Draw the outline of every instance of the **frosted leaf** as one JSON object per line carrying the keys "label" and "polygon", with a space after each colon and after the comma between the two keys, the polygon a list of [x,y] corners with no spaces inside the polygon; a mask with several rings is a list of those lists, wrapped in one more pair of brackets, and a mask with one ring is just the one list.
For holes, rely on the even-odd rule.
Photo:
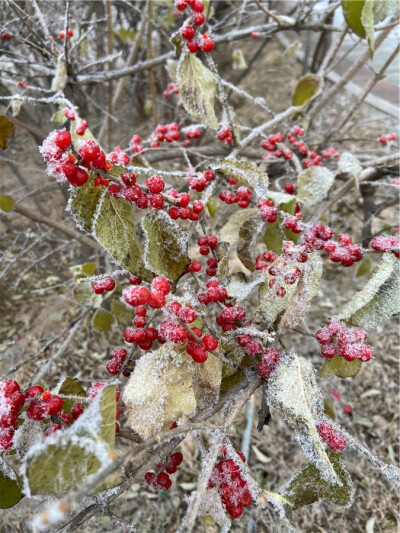
{"label": "frosted leaf", "polygon": [[21,488],[15,473],[4,460],[0,456],[0,509],[7,509],[14,506],[22,499],[22,493]]}
{"label": "frosted leaf", "polygon": [[287,360],[283,359],[269,379],[269,385],[267,391],[267,400],[270,406],[280,412],[291,425],[298,431],[297,438],[305,453],[316,466],[324,479],[332,483],[339,483],[338,479],[320,438],[316,427],[323,415],[323,398],[315,377],[315,371],[313,365],[303,357],[291,353]]}
{"label": "frosted leaf", "polygon": [[210,70],[206,68],[200,60],[193,54],[186,52],[181,57],[177,66],[176,73],[177,84],[179,89],[179,93],[184,109],[196,119],[206,124],[213,129],[217,129],[218,125],[218,121],[215,115],[214,106],[214,102],[216,90],[216,81],[214,76]]}
{"label": "frosted leaf", "polygon": [[266,197],[268,194],[269,179],[267,173],[259,168],[255,163],[247,161],[234,159],[227,159],[221,161],[214,165],[212,165],[212,169],[225,175],[226,176],[232,177],[247,187],[255,191],[258,196],[262,197]]}
{"label": "frosted leaf", "polygon": [[[268,191],[266,197],[274,202],[274,204],[282,209],[286,204],[292,204],[294,201],[294,206],[296,203],[296,198],[292,195],[285,193],[273,191]],[[294,211],[294,207],[293,206],[293,210],[290,211],[292,215]]]}
{"label": "frosted leaf", "polygon": [[191,261],[187,254],[188,242],[188,234],[181,226],[174,221],[163,211],[159,211],[156,213],[150,213],[145,216],[142,221],[142,226],[146,239],[144,255],[144,260],[148,269],[166,278],[172,282],[176,282],[182,275],[186,273],[187,268]]}
{"label": "frosted leaf", "polygon": [[342,485],[337,484],[333,485],[321,478],[321,474],[314,464],[310,464],[305,467],[289,480],[282,489],[292,503],[294,509],[298,508],[304,505],[308,505],[322,499],[343,508],[349,508],[353,501],[352,481],[348,472],[341,460],[339,455],[329,450],[327,454],[338,477]]}
{"label": "frosted leaf", "polygon": [[134,222],[134,212],[130,203],[122,199],[114,197],[106,193],[98,205],[92,224],[92,230],[96,239],[110,254],[119,265],[125,268],[130,272],[147,281],[151,281],[152,277],[151,273],[145,266],[143,260],[143,250],[136,234]]}
{"label": "frosted leaf", "polygon": [[249,271],[254,271],[255,269],[253,254],[254,249],[257,242],[259,232],[264,226],[264,220],[257,214],[256,214],[245,221],[241,226],[239,230],[239,238],[237,248],[237,253],[240,260]]}
{"label": "frosted leaf", "polygon": [[177,61],[172,59],[168,59],[166,63],[166,69],[170,79],[171,79],[172,82],[176,83],[177,67],[178,62]]}
{"label": "frosted leaf", "polygon": [[297,199],[307,207],[311,207],[319,203],[325,199],[334,181],[334,175],[328,168],[317,166],[313,166],[303,171],[298,177],[298,192]]}
{"label": "frosted leaf", "polygon": [[321,75],[315,74],[306,74],[299,80],[292,96],[292,104],[295,106],[299,106],[310,103],[314,99],[320,94],[323,86],[323,79]]}
{"label": "frosted leaf", "polygon": [[282,246],[284,238],[285,237],[283,231],[278,222],[268,223],[265,233],[263,237],[263,241],[267,248],[267,250],[273,251],[275,254],[280,255],[282,254]]}
{"label": "frosted leaf", "polygon": [[375,327],[383,321],[400,312],[400,272],[399,261],[391,252],[383,255],[381,262],[378,264],[372,276],[361,291],[356,294],[337,317],[338,319],[343,320],[352,325],[361,327],[366,329]]}
{"label": "frosted leaf", "polygon": [[94,187],[93,182],[96,175],[89,171],[89,179],[85,184],[79,187],[71,187],[70,192],[70,198],[68,202],[67,210],[71,213],[78,228],[89,233],[91,232],[93,218],[96,212],[97,206],[103,193],[100,187]]}
{"label": "frosted leaf", "polygon": [[227,242],[233,244],[237,242],[239,238],[239,230],[243,223],[247,220],[253,216],[258,213],[258,208],[249,208],[245,209],[241,209],[234,212],[230,217],[225,225],[221,229],[219,233],[219,240]]}
{"label": "frosted leaf", "polygon": [[146,353],[139,359],[123,393],[123,398],[126,408],[126,414],[130,427],[146,439],[164,429],[169,429],[173,422],[184,416],[189,418],[196,410],[196,400],[193,388],[193,364],[175,351],[173,346],[167,343],[155,351]]}
{"label": "frosted leaf", "polygon": [[254,279],[250,281],[247,281],[245,276],[241,271],[230,276],[228,284],[226,288],[229,295],[235,298],[237,303],[242,302],[248,298],[252,290],[261,283],[264,282],[265,278],[263,274],[259,275]]}
{"label": "frosted leaf", "polygon": [[358,159],[351,153],[346,152],[342,153],[338,162],[338,171],[341,173],[345,173],[351,175],[355,180],[357,186],[358,188],[358,181],[362,171],[361,165]]}
{"label": "frosted leaf", "polygon": [[200,410],[218,399],[222,376],[222,366],[223,364],[221,359],[211,353],[208,353],[208,357],[205,363],[195,365],[194,370],[193,386],[194,388],[197,406]]}
{"label": "frosted leaf", "polygon": [[111,331],[112,327],[115,322],[115,318],[113,314],[105,309],[99,307],[95,312],[92,319],[92,325],[95,330],[100,331],[107,332]]}
{"label": "frosted leaf", "polygon": [[218,259],[217,274],[217,278],[222,282],[228,277],[229,273],[229,243],[227,242],[219,241],[216,248],[216,255]]}
{"label": "frosted leaf", "polygon": [[292,329],[298,325],[307,315],[310,307],[311,299],[318,293],[323,271],[323,263],[318,253],[312,253],[309,258],[303,269],[303,273],[297,285],[296,290],[291,301],[288,306],[280,322],[279,327],[280,331],[287,329]]}
{"label": "frosted leaf", "polygon": [[199,512],[199,516],[204,516],[208,515],[212,516],[215,522],[221,528],[219,533],[226,533],[230,530],[231,526],[231,521],[228,517],[226,513],[219,494],[218,490],[215,486],[214,488],[206,490],[202,498],[200,505]]}

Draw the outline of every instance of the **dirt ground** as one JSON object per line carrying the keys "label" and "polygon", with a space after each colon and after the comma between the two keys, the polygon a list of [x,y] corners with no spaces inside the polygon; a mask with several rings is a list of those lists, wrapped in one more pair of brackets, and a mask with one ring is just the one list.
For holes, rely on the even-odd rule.
{"label": "dirt ground", "polygon": [[[41,348],[68,324],[78,309],[72,297],[73,284],[69,268],[91,258],[104,268],[102,257],[45,226],[34,223],[16,214],[0,215],[1,240],[0,313],[0,374],[31,356],[31,361],[12,375],[26,386],[48,358],[48,354],[38,356]],[[399,318],[386,322],[368,336],[376,354],[354,379],[319,379],[324,393],[335,406],[337,421],[387,464],[399,464],[399,419],[398,406],[399,378],[398,357],[400,344],[398,334]],[[293,521],[303,533],[323,532],[332,533],[355,532],[395,533],[400,527],[398,492],[367,460],[349,449],[342,454],[354,484],[354,503],[349,510],[342,511],[320,502],[293,512]],[[194,441],[189,437],[181,446],[184,461],[170,491],[156,495],[147,491],[144,485],[135,485],[111,507],[112,511],[135,525],[140,533],[176,531],[187,505],[184,499],[195,489],[198,453]],[[46,175],[34,139],[18,130],[12,145],[1,154],[1,193],[9,193],[19,200],[26,198],[23,205],[72,226],[72,221],[65,211],[66,200],[59,185]],[[285,422],[275,416],[261,433],[257,432],[255,419],[251,442],[249,465],[257,481],[267,490],[276,491],[307,461]],[[263,96],[274,111],[279,112],[287,107],[292,90],[301,72],[301,65],[288,62],[278,44],[270,43],[253,63],[253,72],[238,85],[255,96]],[[103,361],[108,358],[107,345],[119,343],[122,327],[109,338],[103,338],[91,330],[89,323],[84,323],[60,360],[50,366],[51,386],[66,374],[88,382],[106,376]],[[355,278],[356,266],[349,268],[351,275],[343,276],[341,269],[330,263],[326,268],[323,284],[313,304],[308,323],[318,329],[364,284],[366,277]],[[356,149],[370,155],[385,155],[375,138],[380,134],[395,130],[393,120],[364,105],[354,118],[358,123],[347,132],[349,140],[336,147],[341,151]],[[271,507],[263,511],[251,506],[233,526],[231,531],[254,533],[284,531]],[[345,198],[329,216],[329,221],[340,231],[350,231],[355,239],[359,239],[361,223],[354,208],[361,204],[356,193]],[[31,532],[28,524],[32,511],[40,506],[39,501],[23,502],[0,515],[0,532]],[[286,341],[288,348],[312,359],[318,368],[323,365],[316,341],[311,338],[292,335]],[[85,533],[129,530],[109,516],[100,516],[81,527],[78,531]],[[237,119],[250,126],[258,124],[263,119],[239,96],[233,95],[232,102]],[[351,100],[350,95],[342,94],[319,121],[318,127],[323,128],[335,122]],[[247,417],[244,411],[230,434],[239,449]],[[397,224],[394,208],[382,213],[375,226],[378,231],[385,224]],[[207,517],[199,520],[196,532],[217,533],[218,529]],[[243,52],[248,62],[252,55],[252,47],[243,44]],[[334,401],[330,394],[333,389],[340,392],[342,401]],[[353,406],[353,416],[347,415],[342,411],[345,404]],[[378,193],[382,200],[392,193],[392,188]],[[230,81],[237,82],[240,72],[232,71]],[[256,411],[261,400],[258,392],[254,398]],[[128,125],[122,124],[122,133],[128,135]],[[10,159],[16,167],[10,168]],[[128,445],[120,442],[120,448]]]}

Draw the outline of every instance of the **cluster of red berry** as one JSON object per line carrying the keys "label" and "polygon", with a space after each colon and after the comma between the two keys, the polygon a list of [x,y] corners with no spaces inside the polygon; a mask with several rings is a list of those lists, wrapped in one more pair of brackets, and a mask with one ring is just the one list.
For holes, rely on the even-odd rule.
{"label": "cluster of red berry", "polygon": [[319,222],[315,222],[304,235],[304,240],[318,250],[325,250],[325,252],[329,254],[329,258],[334,262],[341,262],[342,266],[349,267],[354,263],[360,261],[362,257],[362,249],[358,244],[354,244],[350,235],[344,234],[340,234],[337,242],[332,239],[334,232],[332,228],[325,226]]}
{"label": "cluster of red berry", "polygon": [[59,34],[59,38],[61,39],[65,39],[65,38],[69,39],[73,37],[74,34],[72,29],[68,28],[66,32],[65,31],[61,31]]}
{"label": "cluster of red berry", "polygon": [[225,287],[221,286],[218,280],[213,278],[206,282],[206,292],[200,293],[197,296],[198,301],[204,305],[208,305],[210,303],[214,303],[219,302],[224,303],[225,299],[229,299],[227,292]]}
{"label": "cluster of red berry", "polygon": [[103,294],[104,291],[110,292],[114,290],[115,286],[116,285],[114,280],[110,278],[106,278],[108,279],[101,280],[93,283],[92,286],[92,291],[96,294]]}
{"label": "cluster of red berry", "polygon": [[257,366],[258,375],[264,379],[268,379],[278,365],[280,358],[280,354],[275,349],[271,348],[267,348],[262,355],[261,361],[260,361]]}
{"label": "cluster of red berry", "polygon": [[139,135],[135,134],[131,137],[130,144],[130,150],[134,153],[140,153],[144,151],[144,147],[142,143],[141,145],[142,139]]}
{"label": "cluster of red berry", "polygon": [[178,11],[185,11],[189,6],[193,12],[193,23],[197,26],[204,24],[205,20],[204,10],[205,6],[202,0],[175,0],[175,5]]}
{"label": "cluster of red berry", "polygon": [[[284,139],[283,133],[275,133],[277,134],[272,134],[267,137],[269,138],[262,140],[261,147],[271,153],[269,154],[276,158],[282,158],[282,157],[286,160],[290,160],[293,156],[293,152],[282,147],[282,148],[276,147],[277,143],[282,143]],[[269,160],[271,157],[265,157],[264,160]]]}
{"label": "cluster of red berry", "polygon": [[10,41],[12,39],[12,35],[8,32],[3,32],[1,38],[4,41]]}
{"label": "cluster of red berry", "polygon": [[394,236],[376,236],[371,240],[370,244],[371,248],[381,252],[387,252],[391,251],[397,258],[400,258],[400,242],[398,238]]}
{"label": "cluster of red berry", "polygon": [[[230,205],[236,202],[240,208],[247,208],[253,199],[252,191],[246,187],[242,186],[239,186],[234,194],[224,190],[220,192],[219,197],[222,201]],[[233,185],[232,181],[229,182],[229,183]],[[228,181],[232,179],[230,177]]]}
{"label": "cluster of red berry", "polygon": [[294,233],[297,234],[301,233],[304,229],[304,225],[301,221],[303,217],[301,213],[297,213],[296,215],[289,215],[285,216],[283,223],[283,227],[290,230]]}
{"label": "cluster of red berry", "polygon": [[107,159],[113,163],[113,164],[120,165],[129,165],[130,161],[130,159],[129,155],[125,152],[123,150],[121,146],[117,146],[107,155]]}
{"label": "cluster of red berry", "polygon": [[256,257],[255,260],[255,269],[263,272],[269,268],[270,264],[274,262],[277,258],[278,256],[272,251],[268,250],[263,253],[263,254]]}
{"label": "cluster of red berry", "polygon": [[273,201],[266,198],[260,198],[258,202],[259,212],[260,216],[265,219],[269,223],[275,223],[278,217],[279,209],[274,205]]}
{"label": "cluster of red berry", "polygon": [[112,359],[107,362],[106,367],[109,374],[114,375],[119,373],[124,362],[127,356],[128,351],[124,348],[120,347],[114,349],[112,353]]}
{"label": "cluster of red berry", "polygon": [[159,148],[162,142],[170,143],[174,141],[178,141],[180,138],[180,131],[179,124],[175,122],[163,125],[158,125],[155,130],[151,133],[150,138],[150,143],[151,148]]}
{"label": "cluster of red berry", "polygon": [[383,135],[379,137],[379,143],[384,144],[395,141],[397,138],[397,137],[396,133],[391,133],[389,134]]}
{"label": "cluster of red berry", "polygon": [[133,284],[130,279],[131,286],[124,289],[122,293],[126,303],[134,307],[141,305],[148,305],[153,308],[158,309],[164,307],[166,300],[166,296],[170,291],[170,285],[167,279],[157,276],[152,280],[150,292],[145,286],[137,286],[141,281],[137,283],[138,278],[132,278]]}
{"label": "cluster of red berry", "polygon": [[[201,343],[193,337],[194,340],[189,340],[186,346],[186,351],[192,358],[195,362],[199,363],[203,363],[207,360],[208,356],[207,351],[211,352],[217,349],[219,344],[217,339],[210,334],[204,336]],[[198,328],[192,328],[195,335],[201,339],[202,333]]]}
{"label": "cluster of red berry", "polygon": [[40,148],[41,153],[47,164],[48,172],[52,175],[59,181],[67,181],[73,186],[80,186],[86,183],[88,179],[88,175],[87,171],[79,166],[79,164],[84,165],[83,161],[79,162],[76,157],[72,152],[67,150],[71,145],[71,134],[65,130],[55,130],[49,134]]}
{"label": "cluster of red berry", "polygon": [[180,219],[185,220],[197,221],[200,217],[200,213],[204,210],[204,204],[200,201],[194,201],[191,208],[189,206],[191,199],[189,193],[180,193],[175,189],[170,189],[167,194],[170,198],[174,198],[176,201],[176,205],[168,209],[168,213],[170,217],[174,220]]}
{"label": "cluster of red berry", "polygon": [[208,182],[214,181],[215,177],[215,176],[212,170],[207,170],[199,176],[193,177],[195,176],[190,176],[186,178],[187,181],[190,188],[198,192],[203,192],[206,187]]}
{"label": "cluster of red berry", "polygon": [[217,237],[214,235],[210,235],[208,236],[204,236],[199,238],[197,242],[198,246],[200,247],[199,250],[200,254],[204,256],[209,255],[210,251],[215,249],[218,243]]}
{"label": "cluster of red berry", "polygon": [[233,141],[233,134],[231,126],[227,125],[223,125],[218,131],[217,134],[217,138],[222,141],[223,141],[228,144],[231,144]]}
{"label": "cluster of red berry", "polygon": [[163,92],[163,97],[167,99],[172,94],[179,94],[179,90],[174,83],[173,84],[172,82],[167,85],[167,89]]}
{"label": "cluster of red berry", "polygon": [[345,448],[347,444],[345,439],[340,434],[336,433],[334,429],[330,423],[326,421],[324,421],[319,424],[317,428],[320,436],[327,444],[330,449],[335,452],[341,451]]}
{"label": "cluster of red berry", "polygon": [[88,122],[85,120],[79,120],[79,121],[76,127],[75,132],[77,135],[82,136],[84,135],[88,127]]}
{"label": "cluster of red berry", "polygon": [[[233,459],[228,458],[220,460],[214,467],[208,483],[208,489],[217,487],[223,504],[229,514],[233,518],[239,518],[243,512],[243,508],[251,505],[252,501],[252,496],[248,488],[247,483],[241,475],[239,467]],[[220,453],[221,456],[226,457],[227,453],[225,446],[222,446]],[[240,452],[237,453],[244,464],[246,457]]]}
{"label": "cluster of red berry", "polygon": [[244,307],[240,306],[233,306],[223,309],[216,317],[216,323],[221,327],[224,332],[231,331],[237,329],[236,321],[243,321],[246,317],[246,311]]}
{"label": "cluster of red berry", "polygon": [[[243,347],[248,355],[254,357],[262,352],[263,347],[261,343],[257,341],[249,334],[245,334],[237,336],[237,341],[239,345]],[[250,326],[252,323],[246,323],[245,326]]]}
{"label": "cluster of red berry", "polygon": [[372,357],[373,353],[373,349],[370,345],[364,344],[368,334],[361,328],[349,328],[344,324],[337,320],[330,320],[326,327],[319,329],[316,334],[316,339],[321,345],[321,354],[326,358],[332,358],[336,356],[344,357],[348,361],[352,361],[357,358],[364,362],[369,361]]}
{"label": "cluster of red berry", "polygon": [[298,191],[298,185],[293,183],[287,183],[284,188],[286,193],[292,195],[297,195]]}
{"label": "cluster of red berry", "polygon": [[144,477],[145,481],[155,490],[167,490],[172,486],[172,482],[168,474],[172,474],[176,473],[178,466],[183,462],[183,455],[179,452],[174,452],[164,463],[159,463],[155,466],[161,470],[157,475],[153,472],[147,472]]}

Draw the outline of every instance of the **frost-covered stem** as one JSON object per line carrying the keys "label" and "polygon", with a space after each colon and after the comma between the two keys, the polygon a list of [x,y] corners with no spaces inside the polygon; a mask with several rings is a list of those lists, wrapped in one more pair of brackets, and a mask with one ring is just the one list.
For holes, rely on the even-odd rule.
{"label": "frost-covered stem", "polygon": [[[322,109],[328,105],[338,93],[354,76],[364,65],[369,60],[370,56],[369,50],[366,51],[357,62],[352,65],[344,74],[340,81],[330,89],[315,107],[311,110],[309,117],[311,122],[317,115],[321,113]],[[393,28],[390,27],[379,34],[375,42],[375,51],[378,49],[384,40],[389,34]]]}
{"label": "frost-covered stem", "polygon": [[70,330],[68,336],[62,344],[54,355],[50,357],[46,364],[39,370],[39,372],[33,375],[30,380],[29,386],[32,386],[32,381],[39,382],[43,376],[47,373],[51,364],[53,363],[63,355],[75,337],[77,332],[80,327],[83,315],[73,326]]}
{"label": "frost-covered stem", "polygon": [[[159,120],[157,108],[157,94],[154,74],[153,67],[150,66],[148,70],[149,85],[152,104],[152,108],[153,118],[155,125],[159,125]],[[151,60],[153,56],[152,49],[152,43],[153,11],[153,0],[148,0],[147,7],[147,14],[148,18],[147,29],[147,37],[146,41],[147,53],[147,60]]]}
{"label": "frost-covered stem", "polygon": [[225,437],[224,433],[220,432],[213,435],[213,443],[207,454],[203,459],[203,466],[197,486],[197,490],[191,494],[189,506],[187,512],[179,529],[179,533],[191,533],[193,530],[203,497],[207,489],[208,483],[218,456],[220,451],[221,445]]}
{"label": "frost-covered stem", "polygon": [[273,128],[289,117],[293,114],[302,110],[302,106],[292,106],[283,112],[277,115],[269,121],[253,129],[253,130],[249,135],[244,138],[228,157],[228,159],[235,158],[244,148],[265,131]]}
{"label": "frost-covered stem", "polygon": [[241,96],[249,100],[256,105],[260,107],[270,114],[275,116],[275,114],[265,103],[261,97],[255,97],[246,91],[241,89],[227,81],[221,78],[221,83],[232,91]]}
{"label": "frost-covered stem", "polygon": [[226,95],[223,86],[222,81],[215,63],[213,59],[210,54],[206,54],[207,62],[209,66],[215,77],[217,84],[219,93],[219,97],[230,128],[234,146],[236,146],[237,142],[234,131],[234,127]]}
{"label": "frost-covered stem", "polygon": [[253,393],[249,399],[247,404],[246,413],[246,427],[243,433],[241,447],[242,452],[245,456],[248,462],[249,457],[251,438],[254,417],[255,407],[255,399]]}
{"label": "frost-covered stem", "polygon": [[65,34],[66,36],[64,40],[64,55],[67,74],[69,74],[69,61],[68,57],[69,47],[69,39],[67,38],[67,34],[69,26],[69,18],[70,4],[70,0],[67,0],[66,4],[65,15]]}
{"label": "frost-covered stem", "polygon": [[400,49],[400,45],[398,45],[381,68],[367,86],[364,91],[360,96],[357,101],[352,107],[348,113],[339,125],[332,130],[324,139],[323,144],[325,146],[332,136],[343,130],[344,127],[355,112],[361,105],[364,101],[367,96],[372,90],[379,81],[384,78],[384,74],[387,69],[391,63],[396,57]]}

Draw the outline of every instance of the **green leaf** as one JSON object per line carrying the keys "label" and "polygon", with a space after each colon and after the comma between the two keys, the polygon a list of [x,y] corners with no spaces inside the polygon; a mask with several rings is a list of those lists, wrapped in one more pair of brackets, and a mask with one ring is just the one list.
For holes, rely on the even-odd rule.
{"label": "green leaf", "polygon": [[9,120],[6,116],[2,115],[0,115],[0,148],[4,150],[6,149],[8,141],[12,134],[14,133],[15,127],[12,121]]}
{"label": "green leaf", "polygon": [[116,386],[112,385],[102,388],[100,410],[101,416],[100,435],[104,442],[106,442],[113,450],[115,445],[115,433],[116,411],[117,406],[116,399]]}
{"label": "green leaf", "polygon": [[340,455],[329,451],[327,453],[330,461],[341,484],[332,484],[321,478],[320,472],[314,464],[310,464],[305,467],[292,478],[286,485],[285,496],[292,502],[294,509],[313,503],[321,499],[323,499],[335,505],[346,508],[350,507],[353,499],[351,478],[347,470],[340,459]]}
{"label": "green leaf", "polygon": [[103,300],[101,295],[96,294],[92,291],[90,282],[84,282],[82,283],[76,283],[73,290],[74,299],[80,304],[85,305],[96,308],[101,306]]}
{"label": "green leaf", "polygon": [[358,159],[350,153],[346,152],[341,154],[338,163],[338,170],[340,173],[344,173],[348,174],[355,179],[356,184],[358,188],[358,181],[362,171],[362,166]]}
{"label": "green leaf", "polygon": [[156,213],[150,213],[145,216],[142,221],[142,227],[145,233],[146,240],[144,256],[147,268],[152,271],[174,283],[187,271],[187,268],[191,261],[187,254],[188,240],[188,236],[187,232],[183,230],[181,226],[174,221],[163,211],[159,211]]}
{"label": "green leaf", "polygon": [[88,262],[81,265],[80,265],[83,272],[89,276],[93,276],[95,272],[96,268],[96,263],[94,262]]}
{"label": "green leaf", "polygon": [[118,299],[114,299],[112,302],[112,311],[117,320],[123,324],[128,324],[131,322],[132,318],[132,314],[131,310],[128,309],[126,305],[125,305]]}
{"label": "green leaf", "polygon": [[[67,377],[63,382],[60,387],[58,393],[62,395],[85,397],[87,396],[85,390],[76,378]],[[63,399],[63,410],[69,414],[71,414],[71,410],[73,406],[76,402],[72,400]]]}
{"label": "green leaf", "polygon": [[184,109],[197,120],[201,121],[213,129],[217,129],[218,125],[218,121],[215,115],[214,106],[214,102],[216,90],[216,81],[214,76],[210,70],[205,67],[195,54],[185,52],[180,59],[177,68],[177,84],[179,88],[179,93]]}
{"label": "green leaf", "polygon": [[283,358],[269,379],[269,385],[267,391],[267,399],[270,406],[280,412],[283,416],[300,434],[299,442],[303,448],[304,452],[316,463],[323,478],[332,483],[338,483],[338,479],[320,438],[316,427],[323,416],[323,398],[315,376],[315,371],[313,365],[303,357],[292,354]]}
{"label": "green leaf", "polygon": [[2,195],[1,193],[0,198],[0,210],[7,212],[12,210],[15,206],[15,202],[13,198],[11,196],[7,195]]}
{"label": "green leaf", "polygon": [[320,377],[328,377],[334,375],[341,378],[346,378],[353,377],[357,375],[362,365],[362,363],[358,358],[353,361],[348,361],[344,358],[340,356],[336,356],[331,359],[326,359],[323,367],[317,372]]}
{"label": "green leaf", "polygon": [[392,253],[387,253],[383,255],[381,262],[377,265],[371,278],[364,286],[362,290],[356,294],[337,317],[339,320],[344,320],[349,324],[367,329],[375,327],[385,320],[399,313],[400,313],[400,270],[399,261]]}
{"label": "green leaf", "polygon": [[277,221],[273,223],[268,225],[265,233],[263,239],[265,245],[266,245],[267,249],[273,251],[276,255],[281,255],[282,251],[282,247],[284,236],[282,231]]}
{"label": "green leaf", "polygon": [[233,59],[232,66],[233,70],[245,70],[248,66],[242,50],[240,49],[236,49],[232,51],[232,61]]}
{"label": "green leaf", "polygon": [[344,17],[347,23],[354,32],[357,35],[362,38],[366,37],[366,34],[364,26],[361,20],[361,17],[365,2],[365,0],[342,0],[341,3]]}
{"label": "green leaf", "polygon": [[374,8],[375,0],[365,0],[361,15],[361,22],[365,30],[366,35],[368,43],[371,58],[373,56],[374,50],[375,33],[374,32]]}
{"label": "green leaf", "polygon": [[250,189],[255,191],[258,196],[263,197],[267,197],[268,193],[269,179],[267,173],[259,168],[255,163],[247,161],[234,159],[227,159],[221,161],[214,165],[212,165],[212,169],[223,174],[228,177],[232,177]]}
{"label": "green leaf", "polygon": [[15,473],[8,465],[4,460],[0,458],[0,509],[7,509],[12,507],[18,503],[22,498],[22,490]]}
{"label": "green leaf", "polygon": [[114,197],[106,193],[99,206],[98,213],[93,222],[93,231],[96,239],[110,254],[118,264],[130,272],[147,281],[151,281],[152,277],[151,273],[145,266],[143,260],[143,250],[136,233],[134,222],[134,212],[130,203],[122,199]]}
{"label": "green leaf", "polygon": [[307,207],[311,207],[321,202],[326,198],[331,187],[334,181],[334,174],[328,169],[324,167],[318,167],[314,166],[303,171],[298,177],[298,192],[297,199]]}
{"label": "green leaf", "polygon": [[237,242],[239,238],[239,231],[241,226],[249,219],[254,216],[258,213],[258,208],[248,208],[244,209],[240,209],[236,211],[230,216],[228,220],[225,224],[221,229],[219,233],[219,240],[233,244]]}
{"label": "green leaf", "polygon": [[322,76],[315,74],[307,74],[301,78],[297,84],[292,97],[292,104],[295,106],[301,106],[309,103],[318,96],[322,89],[323,85],[323,80]]}
{"label": "green leaf", "polygon": [[115,321],[114,315],[108,311],[102,308],[98,308],[95,313],[93,317],[92,323],[95,330],[107,332],[111,330],[111,328]]}
{"label": "green leaf", "polygon": [[75,222],[79,229],[91,233],[93,218],[95,214],[102,195],[102,191],[100,187],[94,187],[93,182],[97,174],[90,172],[88,181],[83,186],[77,187],[72,187],[70,191],[70,199],[68,203],[68,207],[73,217]]}
{"label": "green leaf", "polygon": [[359,263],[357,269],[356,276],[362,276],[371,272],[372,266],[373,264],[370,255],[365,255]]}
{"label": "green leaf", "polygon": [[207,201],[206,207],[207,211],[211,217],[214,217],[219,207],[219,201],[212,197]]}
{"label": "green leaf", "polygon": [[251,271],[255,270],[253,255],[254,249],[257,243],[257,240],[260,229],[264,226],[264,220],[257,214],[247,220],[239,227],[239,236],[237,248],[237,253],[240,260],[244,265],[247,268]]}

